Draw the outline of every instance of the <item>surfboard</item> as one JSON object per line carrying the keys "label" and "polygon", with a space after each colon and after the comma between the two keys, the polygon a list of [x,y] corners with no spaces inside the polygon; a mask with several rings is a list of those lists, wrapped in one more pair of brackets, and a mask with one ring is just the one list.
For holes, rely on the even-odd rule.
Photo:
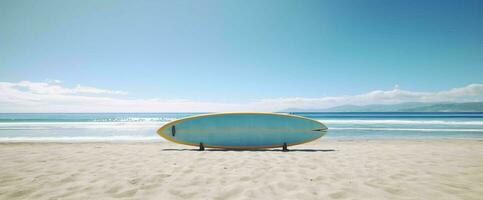
{"label": "surfboard", "polygon": [[216,113],[212,114],[197,115],[172,121],[162,126],[157,132],[162,137],[170,141],[175,143],[200,147],[200,149],[209,148],[237,149],[255,149],[284,147],[306,143],[318,139],[327,133],[327,127],[319,121],[295,115],[275,113]]}

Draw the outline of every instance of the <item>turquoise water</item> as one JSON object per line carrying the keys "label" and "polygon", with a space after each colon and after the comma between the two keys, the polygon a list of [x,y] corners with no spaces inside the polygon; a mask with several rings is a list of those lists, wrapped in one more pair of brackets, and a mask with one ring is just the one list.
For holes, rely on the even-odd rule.
{"label": "turquoise water", "polygon": [[[157,128],[172,120],[194,115],[200,113],[112,113],[64,114],[0,114],[0,141],[47,140],[102,140],[162,140],[156,133]],[[354,139],[363,138],[450,138],[483,139],[483,113],[291,113],[321,121],[328,126],[330,132],[323,138],[350,138]]]}

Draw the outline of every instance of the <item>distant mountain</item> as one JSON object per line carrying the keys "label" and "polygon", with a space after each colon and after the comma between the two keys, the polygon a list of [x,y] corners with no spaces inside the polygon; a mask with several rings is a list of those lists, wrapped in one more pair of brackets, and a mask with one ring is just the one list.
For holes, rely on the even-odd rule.
{"label": "distant mountain", "polygon": [[325,109],[306,109],[292,108],[286,109],[280,112],[483,112],[483,102],[454,103],[426,103],[410,102],[412,103],[388,104],[380,104],[359,106],[357,105],[345,105],[333,107]]}

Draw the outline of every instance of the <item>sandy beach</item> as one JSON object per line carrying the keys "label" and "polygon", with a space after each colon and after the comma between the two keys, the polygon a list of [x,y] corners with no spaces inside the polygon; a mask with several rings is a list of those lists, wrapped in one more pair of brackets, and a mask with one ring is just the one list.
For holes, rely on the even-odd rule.
{"label": "sandy beach", "polygon": [[282,152],[278,149],[259,151],[235,151],[211,150],[200,152],[190,147],[164,142],[113,142],[73,143],[0,143],[0,199],[480,199],[483,195],[483,141],[475,140],[361,140],[324,140],[292,147],[290,152]]}

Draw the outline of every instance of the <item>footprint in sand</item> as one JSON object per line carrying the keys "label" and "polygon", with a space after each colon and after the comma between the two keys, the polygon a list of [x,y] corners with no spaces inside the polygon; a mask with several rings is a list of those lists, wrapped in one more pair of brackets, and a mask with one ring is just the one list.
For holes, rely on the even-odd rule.
{"label": "footprint in sand", "polygon": [[133,196],[137,193],[137,189],[132,189],[130,190],[129,190],[122,192],[118,194],[113,195],[113,197],[120,198],[128,198]]}
{"label": "footprint in sand", "polygon": [[222,192],[221,193],[220,195],[214,198],[214,199],[218,200],[231,199],[235,196],[241,193],[242,191],[243,193],[243,189],[240,187],[236,187]]}
{"label": "footprint in sand", "polygon": [[171,189],[170,191],[169,189],[169,193],[177,197],[179,197],[183,199],[188,199],[192,197],[198,193],[196,192],[184,192],[180,190]]}
{"label": "footprint in sand", "polygon": [[332,198],[337,199],[341,199],[346,197],[347,196],[347,192],[343,191],[338,191],[340,192],[335,192],[330,194],[329,196]]}

